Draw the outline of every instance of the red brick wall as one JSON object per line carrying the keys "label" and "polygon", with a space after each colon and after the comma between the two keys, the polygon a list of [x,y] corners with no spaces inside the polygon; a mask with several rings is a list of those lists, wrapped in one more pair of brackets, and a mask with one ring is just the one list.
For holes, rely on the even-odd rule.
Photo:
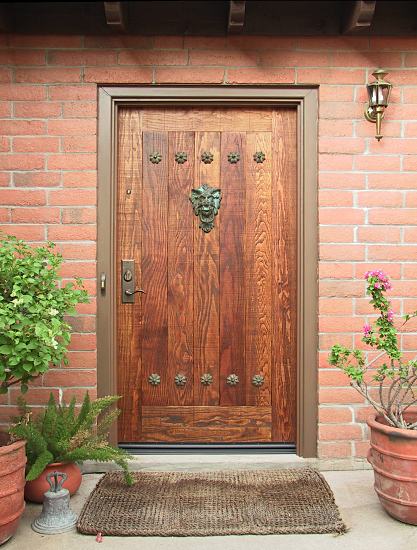
{"label": "red brick wall", "polygon": [[[320,346],[319,355],[320,403],[319,452],[322,457],[363,456],[366,450],[365,420],[368,410],[362,398],[347,386],[345,376],[329,367],[326,360],[329,348],[335,341],[362,346],[359,333],[369,309],[364,294],[363,271],[375,266],[384,269],[394,278],[393,301],[397,313],[417,308],[417,54],[415,38],[275,37],[233,37],[229,38],[171,37],[0,36],[0,228],[35,243],[53,239],[66,258],[63,277],[82,276],[91,294],[91,304],[80,308],[80,316],[75,319],[68,369],[52,369],[30,390],[29,399],[34,404],[44,403],[51,388],[67,397],[86,388],[94,389],[96,378],[95,302],[96,212],[96,173],[97,83],[108,84],[297,84],[320,83],[319,165],[320,207]],[[374,67],[388,68],[394,89],[383,127],[384,138],[379,144],[373,137],[375,127],[363,119],[366,84]],[[16,402],[17,390],[1,398],[0,422],[6,419]],[[415,332],[404,335],[403,344],[408,353],[417,348]],[[416,331],[417,322],[408,330]]]}

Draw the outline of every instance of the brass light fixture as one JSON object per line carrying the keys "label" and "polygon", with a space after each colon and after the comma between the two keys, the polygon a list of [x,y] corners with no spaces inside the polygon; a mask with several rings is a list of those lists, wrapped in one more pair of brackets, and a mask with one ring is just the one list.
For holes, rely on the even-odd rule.
{"label": "brass light fixture", "polygon": [[385,110],[388,105],[392,86],[393,85],[385,80],[385,76],[389,73],[382,69],[377,69],[372,74],[376,80],[368,84],[367,85],[368,99],[369,97],[368,105],[365,111],[365,118],[370,122],[376,123],[376,133],[375,137],[379,142],[382,138],[381,129],[381,124]]}

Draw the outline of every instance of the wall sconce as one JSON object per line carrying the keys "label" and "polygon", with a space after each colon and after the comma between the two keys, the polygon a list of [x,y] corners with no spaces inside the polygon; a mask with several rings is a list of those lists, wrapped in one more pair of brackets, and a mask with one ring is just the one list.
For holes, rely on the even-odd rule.
{"label": "wall sconce", "polygon": [[389,103],[389,99],[392,87],[392,84],[384,80],[385,77],[388,73],[382,69],[377,69],[371,74],[377,79],[373,82],[366,85],[369,99],[367,108],[365,110],[365,118],[370,122],[376,123],[376,133],[375,137],[379,142],[382,138],[381,129],[381,123],[384,116],[384,112]]}

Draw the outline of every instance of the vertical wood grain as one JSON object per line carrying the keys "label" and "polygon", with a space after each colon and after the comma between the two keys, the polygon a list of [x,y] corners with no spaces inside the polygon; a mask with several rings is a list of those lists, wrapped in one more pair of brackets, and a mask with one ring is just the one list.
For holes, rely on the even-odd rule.
{"label": "vertical wood grain", "polygon": [[[265,132],[247,133],[246,168],[246,222],[244,244],[244,263],[246,267],[244,284],[245,292],[245,324],[246,396],[246,405],[270,405],[271,343],[271,313],[272,254],[271,241],[272,206],[271,173],[271,134]],[[262,375],[264,379],[263,386],[257,387],[252,384],[253,375]],[[253,156],[255,152],[262,152],[266,155],[263,163],[256,163]]]}
{"label": "vertical wood grain", "polygon": [[[245,405],[246,384],[245,367],[245,311],[244,274],[246,267],[244,263],[245,200],[245,190],[246,186],[245,177],[245,134],[223,132],[221,138],[221,184],[223,200],[221,210],[222,216],[220,228],[220,377],[220,405]],[[239,383],[235,386],[229,386],[226,381],[229,374],[236,374],[239,378]],[[230,152],[238,152],[241,160],[235,164],[231,164],[227,159]]]}
{"label": "vertical wood grain", "polygon": [[[222,221],[222,204],[218,215],[215,219],[213,230],[205,234],[199,226],[199,219],[194,214],[190,202],[188,215],[194,219],[194,358],[194,405],[215,405],[219,403],[219,238]],[[220,137],[218,132],[195,132],[195,181],[194,188],[198,188],[205,183],[212,187],[216,188],[220,186]],[[214,156],[212,164],[204,164],[201,160],[201,154],[205,151],[211,152]],[[201,385],[200,377],[205,373],[211,374],[213,378],[212,384],[208,386]]]}
{"label": "vertical wood grain", "polygon": [[[273,181],[277,183],[273,193],[273,244],[273,281],[272,308],[275,313],[273,320],[273,343],[272,356],[274,366],[272,384],[272,406],[274,411],[273,441],[293,442],[296,438],[296,371],[297,349],[296,341],[297,279],[297,138],[295,109],[281,108],[273,111]],[[315,209],[317,205],[304,205]]]}
{"label": "vertical wood grain", "polygon": [[[167,367],[168,405],[193,405],[193,330],[194,326],[193,317],[193,221],[190,211],[189,195],[194,182],[194,132],[170,132],[168,140],[168,164],[169,170],[168,193],[168,362]],[[176,152],[187,152],[188,160],[183,164],[178,164],[175,160]],[[178,373],[184,375],[188,378],[184,387],[175,385],[175,377]]]}
{"label": "vertical wood grain", "polygon": [[[168,403],[168,378],[167,373],[168,334],[167,289],[167,255],[168,179],[168,151],[167,134],[160,132],[143,132],[143,190],[142,223],[143,238],[142,253],[142,276],[145,293],[142,298],[143,306],[142,369],[143,367],[142,386],[143,405],[149,405],[155,404],[162,405]],[[159,374],[162,382],[156,387],[148,383],[148,376],[153,373]],[[153,164],[149,159],[149,155],[154,152],[158,152],[163,156],[160,164]]]}
{"label": "vertical wood grain", "polygon": [[141,237],[140,210],[142,187],[142,168],[140,135],[141,114],[138,109],[124,108],[119,110],[118,127],[118,151],[117,180],[118,184],[117,205],[117,238],[118,246],[116,263],[117,267],[117,325],[118,353],[117,391],[122,398],[118,405],[122,411],[118,423],[118,437],[120,442],[136,441],[141,438],[141,357],[140,348],[142,324],[142,304],[140,299],[136,299],[134,304],[121,304],[121,259],[133,259],[135,263],[136,278],[140,285],[141,277]]}

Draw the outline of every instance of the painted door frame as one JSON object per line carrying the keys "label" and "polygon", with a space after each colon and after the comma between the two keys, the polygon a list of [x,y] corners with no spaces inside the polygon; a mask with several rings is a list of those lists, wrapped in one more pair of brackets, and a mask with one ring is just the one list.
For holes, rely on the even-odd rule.
{"label": "painted door frame", "polygon": [[[317,86],[303,87],[294,86],[284,87],[277,86],[159,87],[106,87],[99,87],[98,136],[98,180],[97,307],[97,363],[98,395],[112,395],[117,393],[116,290],[116,261],[115,246],[116,224],[115,209],[117,193],[116,169],[117,165],[117,115],[119,106],[136,105],[169,105],[194,106],[199,105],[222,106],[294,106],[297,110],[297,143],[299,148],[297,166],[297,210],[297,404],[297,455],[304,457],[317,457],[317,451],[318,376],[317,359],[317,322],[318,300],[317,286],[318,246],[318,216],[317,193],[318,171],[317,160],[318,90]],[[117,443],[116,429],[111,432],[112,443]]]}

